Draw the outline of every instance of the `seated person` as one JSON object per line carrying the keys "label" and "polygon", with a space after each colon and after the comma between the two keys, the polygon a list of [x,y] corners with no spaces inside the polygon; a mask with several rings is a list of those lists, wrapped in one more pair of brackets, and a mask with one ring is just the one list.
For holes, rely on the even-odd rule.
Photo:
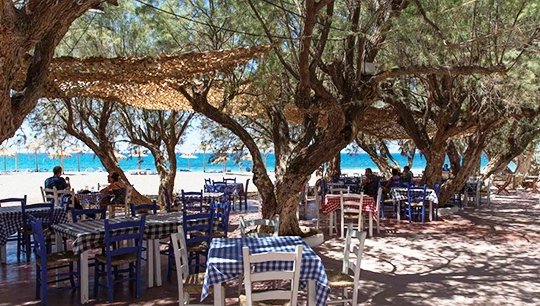
{"label": "seated person", "polygon": [[100,190],[100,193],[106,194],[108,195],[101,200],[100,205],[105,206],[111,204],[125,204],[125,198],[127,185],[122,181],[121,182],[120,177],[117,172],[113,172],[108,175],[108,181],[109,185],[106,187]]}
{"label": "seated person", "polygon": [[400,179],[401,179],[399,171],[397,168],[393,168],[392,171],[392,175],[390,179],[387,182],[385,186],[385,191],[387,192],[393,187],[400,187]]}
{"label": "seated person", "polygon": [[374,175],[371,168],[366,168],[365,171],[365,178],[362,182],[364,193],[370,196],[375,198],[377,195],[379,185],[379,181],[380,179],[378,176]]}
{"label": "seated person", "polygon": [[[56,188],[56,190],[70,190],[71,188],[70,184],[69,177],[63,178],[61,176],[63,172],[63,168],[59,166],[55,166],[53,169],[53,176],[46,179],[43,186],[47,189],[51,189]],[[70,203],[72,199],[70,194],[63,194],[60,200],[62,204]],[[79,201],[75,197],[74,202],[75,208],[80,209],[82,208]],[[47,194],[52,194],[51,192],[47,192]]]}
{"label": "seated person", "polygon": [[443,168],[442,169],[442,180],[445,181],[449,179],[450,174],[450,170],[448,164],[444,164]]}
{"label": "seated person", "polygon": [[403,183],[413,184],[413,174],[410,170],[410,167],[405,165],[404,170],[400,177],[400,181]]}

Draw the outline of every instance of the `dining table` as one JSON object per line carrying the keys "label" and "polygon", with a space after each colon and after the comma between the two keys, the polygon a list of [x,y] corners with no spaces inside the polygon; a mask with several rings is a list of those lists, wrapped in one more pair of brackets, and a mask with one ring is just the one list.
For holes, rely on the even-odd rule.
{"label": "dining table", "polygon": [[[7,244],[9,237],[17,232],[23,225],[22,206],[7,206],[5,207],[0,207],[0,263],[5,264],[7,260]],[[66,223],[68,220],[65,207],[55,206],[53,210],[52,220],[51,224],[59,224]],[[27,210],[30,212],[44,211],[48,208],[30,208]]]}
{"label": "dining table", "polygon": [[[408,188],[400,187],[399,188],[395,187],[390,189],[390,194],[394,202],[397,203],[398,211],[397,216],[397,220],[400,221],[401,201],[408,201]],[[437,194],[434,189],[426,188],[426,199],[429,203],[429,220],[433,222],[433,204],[438,204],[439,200]]]}
{"label": "dining table", "polygon": [[[207,265],[201,296],[201,302],[208,296],[211,287],[213,287],[214,301],[214,305],[218,306],[225,305],[225,295],[223,282],[241,278],[243,274],[243,261],[242,248],[246,246],[249,247],[250,254],[254,254],[268,252],[294,252],[297,245],[302,245],[303,249],[299,280],[304,286],[307,282],[308,296],[308,305],[326,305],[330,289],[326,272],[321,259],[314,251],[300,236],[273,236],[258,238],[254,237],[236,238],[216,238],[212,240],[208,254]],[[291,263],[279,261],[262,262],[256,265],[256,270],[260,272],[269,271],[277,271],[292,268]]]}
{"label": "dining table", "polygon": [[[80,279],[81,303],[84,304],[88,302],[89,298],[89,286],[88,259],[90,250],[101,248],[104,244],[105,231],[104,224],[104,220],[86,220],[75,223],[55,224],[52,228],[57,237],[64,237],[70,240],[72,249],[75,254],[80,256]],[[150,214],[146,216],[144,232],[144,238],[147,242],[148,287],[158,286],[162,285],[161,272],[160,239],[169,238],[172,233],[178,232],[178,226],[182,224],[183,216],[182,212],[172,212],[170,213]],[[108,220],[112,224],[132,219],[137,217],[123,217]],[[205,219],[197,220],[191,222],[208,222]]]}

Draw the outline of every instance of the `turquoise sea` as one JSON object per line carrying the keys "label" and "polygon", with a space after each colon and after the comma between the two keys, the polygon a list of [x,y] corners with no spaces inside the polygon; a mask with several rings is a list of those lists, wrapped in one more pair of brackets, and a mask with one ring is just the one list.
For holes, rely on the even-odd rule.
{"label": "turquoise sea", "polygon": [[[0,157],[0,171],[43,171],[47,172],[51,171],[54,166],[62,164],[59,158],[51,159],[48,154],[44,153],[35,154],[29,153],[21,153],[14,157]],[[194,153],[192,158],[183,158],[178,153],[178,171],[203,171],[203,160],[205,161],[206,167],[206,172],[213,172],[230,171],[235,172],[248,171],[253,166],[250,160],[242,160],[242,164],[235,164],[232,157],[227,161],[226,165],[222,164],[209,164],[208,161],[210,154]],[[70,157],[65,157],[63,162],[65,171],[84,171],[88,172],[103,171],[104,169],[100,161],[94,154],[88,153],[74,154]],[[363,173],[363,169],[368,167],[372,168],[376,171],[377,167],[375,165],[366,153],[361,153],[353,154],[341,153],[341,166],[344,171],[357,171]],[[138,157],[128,157],[119,161],[120,167],[125,171],[141,169],[155,171],[154,161],[153,156],[149,155],[140,158],[140,163]],[[414,159],[413,170],[418,172],[425,168],[425,160],[421,155],[417,154]],[[273,154],[268,154],[266,161],[267,167],[270,171],[274,171],[275,159]],[[394,157],[399,162],[402,167],[406,164],[407,158],[395,153]],[[487,159],[482,157],[482,167],[487,164]]]}

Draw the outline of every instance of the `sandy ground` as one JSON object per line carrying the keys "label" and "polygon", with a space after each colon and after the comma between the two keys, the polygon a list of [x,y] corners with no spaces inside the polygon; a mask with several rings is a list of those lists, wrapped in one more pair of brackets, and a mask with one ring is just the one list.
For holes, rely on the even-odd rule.
{"label": "sandy ground", "polygon": [[[514,191],[508,196],[493,196],[492,207],[468,208],[439,221],[423,224],[382,220],[381,233],[367,240],[362,263],[360,298],[361,305],[540,305],[540,293],[538,285],[540,278],[540,195],[521,191]],[[33,300],[33,266],[18,262],[14,256],[14,249],[10,247],[8,264],[0,268],[0,305],[35,304],[27,301]],[[145,289],[141,299],[132,299],[129,294],[118,296],[116,305],[174,305],[177,294],[175,281],[165,282],[162,288]],[[343,240],[335,237],[326,237],[325,243],[315,248],[326,266],[340,266],[343,253]],[[231,213],[230,226],[231,236],[239,236],[238,224],[240,216],[255,218],[259,215],[259,204],[251,199],[248,213],[235,211]],[[77,304],[77,295],[66,296],[59,292],[50,294],[50,301],[56,304]],[[12,295],[22,283],[30,289],[18,297]],[[236,305],[235,290],[229,290],[227,305]],[[2,177],[2,191],[17,186]],[[314,213],[314,207],[308,207],[305,219],[311,219]],[[98,301],[93,300],[90,304],[100,304],[105,300],[102,295]],[[196,176],[184,176],[183,180],[199,180]],[[33,178],[37,190],[42,178]],[[199,182],[191,182],[199,187],[202,177]],[[190,182],[182,182],[189,187]],[[323,220],[322,227],[327,223]]]}
{"label": "sandy ground", "polygon": [[[11,173],[10,172],[0,174],[0,198],[28,196],[28,203],[34,203],[42,201],[40,186],[43,186],[45,179],[53,175],[50,173],[39,173],[31,172]],[[232,178],[237,177],[237,182],[245,184],[247,179],[250,179],[249,191],[256,191],[256,188],[251,181],[252,177],[252,173],[239,173],[233,174],[194,172],[178,172],[175,181],[175,192],[180,192],[181,189],[192,191],[202,190],[204,183],[204,179],[208,178],[221,181],[223,177]],[[90,173],[82,172],[68,172],[63,177],[69,176],[72,187],[77,191],[83,189],[93,190],[98,190],[98,184],[102,185],[107,183],[107,173],[103,172],[94,172]],[[138,191],[146,195],[157,195],[159,187],[159,175],[136,175],[128,174],[127,176],[131,184],[133,184]]]}

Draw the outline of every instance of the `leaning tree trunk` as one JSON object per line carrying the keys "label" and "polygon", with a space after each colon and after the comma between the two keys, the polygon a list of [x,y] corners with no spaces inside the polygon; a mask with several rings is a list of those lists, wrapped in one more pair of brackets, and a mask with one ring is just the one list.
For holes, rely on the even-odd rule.
{"label": "leaning tree trunk", "polygon": [[328,171],[327,176],[334,181],[335,180],[341,176],[341,154],[339,153],[329,162],[328,163]]}
{"label": "leaning tree trunk", "polygon": [[280,218],[279,235],[293,235],[297,236],[301,234],[297,213],[299,205],[299,193],[307,181],[308,177],[284,175],[285,176],[276,177],[276,193],[275,191],[279,212]]}
{"label": "leaning tree trunk", "polygon": [[158,193],[158,199],[160,207],[165,207],[165,196],[163,191],[165,187],[169,194],[169,199],[173,199],[172,197],[176,172],[176,163],[172,164],[170,168],[167,165],[167,161],[164,155],[160,152],[152,151],[152,155],[154,156],[155,166],[159,176],[160,180],[159,188]]}
{"label": "leaning tree trunk", "polygon": [[427,185],[431,187],[437,182],[441,182],[442,172],[442,167],[444,162],[446,149],[446,143],[440,143],[438,144],[433,144],[430,146],[428,151],[424,152],[426,159],[426,167],[424,173],[424,181],[426,181]]}
{"label": "leaning tree trunk", "polygon": [[532,164],[532,160],[534,155],[534,147],[530,146],[526,151],[519,156],[518,157],[517,162],[517,166],[515,172],[515,178],[513,182],[514,184],[514,190],[517,186],[521,186],[525,178],[528,174]]}

